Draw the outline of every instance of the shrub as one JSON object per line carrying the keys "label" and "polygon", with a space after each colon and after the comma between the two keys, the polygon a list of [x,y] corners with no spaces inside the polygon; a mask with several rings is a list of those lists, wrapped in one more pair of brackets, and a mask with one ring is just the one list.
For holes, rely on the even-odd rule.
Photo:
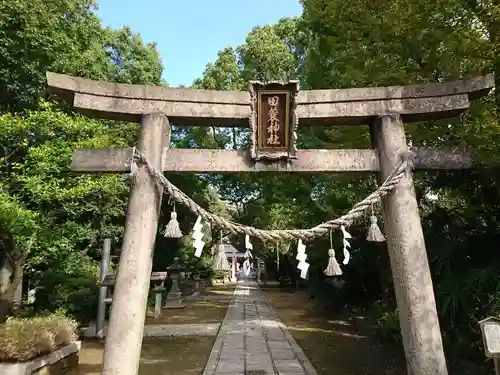
{"label": "shrub", "polygon": [[402,342],[399,324],[398,311],[394,309],[379,301],[375,302],[370,311],[369,319],[372,324],[377,335],[382,338],[393,342],[400,343]]}
{"label": "shrub", "polygon": [[57,315],[52,316],[31,318],[10,318],[5,323],[0,326],[0,362],[28,361],[39,356],[47,354],[75,340],[76,336],[77,323],[73,320]]}
{"label": "shrub", "polygon": [[34,310],[37,315],[48,313],[52,313],[60,309],[64,310],[67,315],[76,319],[81,325],[86,324],[95,319],[97,310],[98,290],[98,270],[75,272],[71,275],[65,274],[63,267],[59,272],[48,271],[39,277],[39,284],[42,288],[37,291],[34,306]]}
{"label": "shrub", "polygon": [[220,280],[218,279],[223,279],[228,275],[228,271],[215,270],[212,274],[212,278],[215,279]]}
{"label": "shrub", "polygon": [[376,324],[376,329],[382,338],[387,339],[394,342],[399,343],[401,342],[401,337],[399,325],[399,321],[397,311],[389,311],[391,312],[386,312],[381,315],[378,320]]}

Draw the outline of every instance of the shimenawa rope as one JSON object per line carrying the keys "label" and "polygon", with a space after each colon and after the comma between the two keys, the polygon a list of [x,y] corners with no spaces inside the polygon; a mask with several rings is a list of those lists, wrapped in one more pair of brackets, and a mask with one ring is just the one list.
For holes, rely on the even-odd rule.
{"label": "shimenawa rope", "polygon": [[412,159],[416,156],[413,152],[409,151],[402,154],[402,159],[392,172],[378,188],[378,189],[361,201],[354,205],[352,209],[347,213],[339,218],[327,221],[312,228],[306,229],[268,230],[263,230],[233,222],[217,215],[211,213],[202,208],[168,180],[163,174],[151,165],[147,158],[134,148],[132,164],[136,162],[145,166],[148,172],[158,183],[164,187],[165,191],[175,202],[183,205],[195,214],[210,222],[213,225],[233,234],[246,234],[266,241],[277,242],[283,240],[290,240],[294,239],[311,240],[326,235],[330,230],[338,228],[342,225],[347,227],[356,219],[362,216],[366,210],[370,209],[372,204],[377,203],[397,185],[408,169],[413,167]]}

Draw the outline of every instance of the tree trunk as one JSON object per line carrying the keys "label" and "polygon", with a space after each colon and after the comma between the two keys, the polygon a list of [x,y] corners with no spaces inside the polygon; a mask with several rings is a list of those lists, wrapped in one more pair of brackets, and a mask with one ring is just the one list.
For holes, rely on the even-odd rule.
{"label": "tree trunk", "polygon": [[14,264],[12,264],[13,272],[10,279],[10,282],[5,291],[0,297],[0,323],[5,322],[7,318],[11,311],[14,301],[18,287],[21,285],[23,276],[23,267],[25,259],[24,257],[14,261]]}
{"label": "tree trunk", "polygon": [[495,16],[491,16],[491,21],[489,25],[488,30],[490,34],[490,39],[492,43],[494,52],[493,63],[493,67],[495,75],[495,88],[496,86],[495,93],[496,115],[500,117],[500,90],[498,89],[500,86],[500,57],[498,54],[500,51],[500,22],[496,20]]}

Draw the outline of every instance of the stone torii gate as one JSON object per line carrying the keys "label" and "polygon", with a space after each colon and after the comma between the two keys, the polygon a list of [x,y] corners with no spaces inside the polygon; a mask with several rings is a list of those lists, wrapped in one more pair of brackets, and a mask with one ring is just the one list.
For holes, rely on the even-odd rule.
{"label": "stone torii gate", "polygon": [[[487,94],[494,87],[492,75],[461,82],[393,87],[298,91],[298,82],[264,84],[257,82],[250,83],[250,92],[212,91],[100,82],[47,72],[48,86],[50,92],[71,98],[74,108],[91,117],[142,123],[136,149],[157,169],[167,172],[380,172],[380,178],[385,179],[399,163],[402,154],[408,151],[403,123],[456,116],[468,108],[471,100]],[[408,171],[393,190],[384,199],[384,221],[408,371],[412,375],[446,375],[447,371],[429,266],[411,172]],[[135,375],[138,371],[154,245],[162,193],[161,189],[144,168],[139,168],[131,189],[122,250],[104,355],[102,375]],[[251,150],[170,149],[170,122],[184,125],[251,126],[253,137]],[[296,150],[297,127],[314,125],[369,124],[373,149],[312,150]],[[76,149],[73,154],[72,171],[88,173],[107,172],[130,173],[133,148],[119,149]],[[470,168],[472,163],[468,154],[457,150],[413,149],[416,155],[415,170],[447,170]]]}

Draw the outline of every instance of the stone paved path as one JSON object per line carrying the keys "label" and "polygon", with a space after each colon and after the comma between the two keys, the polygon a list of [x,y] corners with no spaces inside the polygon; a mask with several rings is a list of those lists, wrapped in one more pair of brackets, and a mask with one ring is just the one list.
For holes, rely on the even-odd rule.
{"label": "stone paved path", "polygon": [[203,374],[204,375],[318,375],[311,364],[270,305],[255,281],[240,281],[236,289],[212,350]]}

